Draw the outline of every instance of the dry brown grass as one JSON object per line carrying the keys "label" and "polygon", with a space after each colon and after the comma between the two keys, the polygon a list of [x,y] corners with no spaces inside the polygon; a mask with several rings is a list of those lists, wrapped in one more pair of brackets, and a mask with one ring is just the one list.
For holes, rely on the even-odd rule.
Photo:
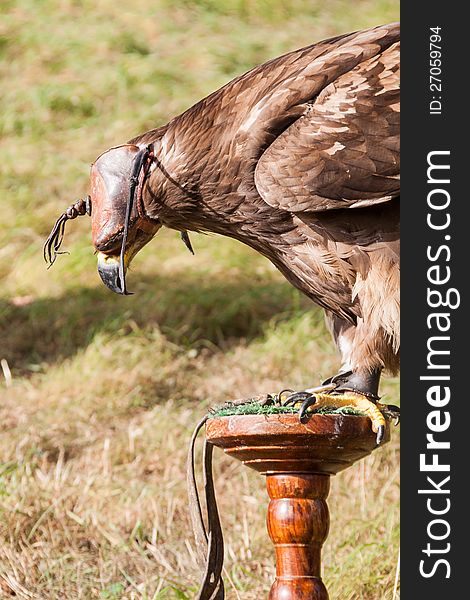
{"label": "dry brown grass", "polygon": [[[192,553],[184,481],[185,454],[191,428],[207,404],[264,390],[278,390],[282,385],[304,386],[332,371],[337,361],[323,329],[321,316],[297,298],[282,307],[284,314],[280,321],[269,317],[255,334],[250,333],[249,313],[254,323],[264,320],[258,289],[245,313],[246,340],[241,332],[232,340],[224,334],[224,322],[220,323],[222,348],[198,336],[194,342],[186,342],[187,331],[206,318],[207,305],[194,303],[180,323],[180,330],[164,334],[154,322],[142,330],[128,314],[125,327],[106,333],[96,333],[91,342],[33,376],[17,378],[2,397],[2,471],[0,573],[20,598],[127,598],[192,597],[198,577]],[[394,442],[334,480],[331,495],[332,529],[324,554],[325,577],[333,598],[381,598],[392,600],[398,537],[398,441],[395,433]],[[228,586],[228,598],[254,598],[267,591],[273,575],[273,555],[264,528],[265,494],[261,477],[242,468],[217,453],[217,485],[227,544],[226,568],[238,592]],[[240,268],[240,294],[251,291]],[[281,302],[291,294],[288,286],[279,279],[278,284],[283,291]],[[396,396],[396,385],[388,384],[389,396]],[[176,282],[184,274],[173,267]],[[278,279],[277,275],[266,273],[264,280]]]}
{"label": "dry brown grass", "polygon": [[[72,398],[60,398],[48,420],[17,415],[13,405],[5,416],[20,420],[11,432],[11,459],[3,465],[2,532],[0,573],[20,598],[153,598],[178,596],[168,586],[173,586],[191,598],[199,575],[193,558],[184,484],[184,465],[187,442],[197,411],[186,403],[182,408],[174,399],[146,409],[127,410],[127,416],[119,415],[130,396],[122,393],[107,415],[100,415],[90,402],[89,407],[64,407]],[[324,555],[325,578],[333,598],[391,598],[397,549],[398,451],[396,437],[393,443],[334,479],[330,500],[332,527]],[[266,593],[273,576],[273,556],[263,525],[266,497],[261,476],[249,472],[217,452],[216,481],[227,545],[226,568],[238,591],[228,588],[227,598],[254,598]],[[232,369],[219,355],[216,391]],[[30,403],[42,397],[40,388],[26,395]],[[250,385],[265,389],[264,380],[255,378]],[[121,386],[127,391],[122,372]]]}

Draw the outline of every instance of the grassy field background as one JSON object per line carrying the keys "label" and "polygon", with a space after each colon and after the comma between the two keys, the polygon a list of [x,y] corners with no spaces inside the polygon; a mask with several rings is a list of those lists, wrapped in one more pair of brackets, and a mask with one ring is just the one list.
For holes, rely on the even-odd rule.
{"label": "grassy field background", "polygon": [[[46,272],[41,247],[56,217],[74,200],[87,192],[89,165],[100,152],[164,122],[237,75],[278,54],[341,33],[398,19],[398,2],[385,0],[197,0],[3,0],[0,9],[0,281],[0,598],[137,600],[193,598],[200,576],[194,560],[185,493],[184,466],[190,431],[209,405],[252,394],[313,385],[335,372],[339,362],[324,326],[321,312],[294,290],[266,260],[232,240],[194,235],[195,258],[187,253],[175,232],[164,231],[139,255],[127,280],[134,296],[118,298],[100,284],[86,217],[69,224],[64,248],[71,251]],[[399,449],[397,429],[390,444],[333,480],[330,502],[332,528],[324,552],[324,575],[332,600],[391,600],[397,598]],[[266,499],[262,478],[216,452],[216,481],[226,541],[227,598],[249,600],[266,597],[274,575],[273,554],[264,526]],[[397,403],[398,381],[386,380],[381,388],[388,402]]]}

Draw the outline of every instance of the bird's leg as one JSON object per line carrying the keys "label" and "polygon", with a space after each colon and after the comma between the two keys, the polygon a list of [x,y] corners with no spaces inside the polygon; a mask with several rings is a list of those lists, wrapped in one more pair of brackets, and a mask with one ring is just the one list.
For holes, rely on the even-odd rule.
{"label": "bird's leg", "polygon": [[379,385],[381,373],[381,369],[376,369],[372,371],[366,369],[344,372],[339,374],[324,382],[324,384],[331,383],[337,384],[333,394],[339,394],[342,392],[351,393],[355,393],[366,398],[373,402],[378,409],[386,416],[394,419],[399,423],[400,412],[400,408],[394,405],[387,405],[379,402],[380,398],[378,394]]}
{"label": "bird's leg", "polygon": [[390,416],[398,418],[399,410],[396,406],[389,406],[379,403],[378,390],[381,372],[380,368],[373,371],[359,370],[343,372],[325,381],[322,386],[291,394],[286,401],[287,404],[297,404],[302,402],[299,413],[300,420],[306,416],[308,408],[312,406],[316,410],[323,408],[333,408],[352,407],[366,414],[371,420],[373,430],[377,435],[377,444],[380,444],[383,439],[385,431],[385,416]]}
{"label": "bird's leg", "polygon": [[381,369],[374,369],[372,372],[367,369],[358,369],[354,371],[341,372],[325,381],[324,384],[335,383],[336,385],[335,392],[347,391],[356,392],[372,399],[377,400],[379,399],[378,394],[379,385],[381,373]]}

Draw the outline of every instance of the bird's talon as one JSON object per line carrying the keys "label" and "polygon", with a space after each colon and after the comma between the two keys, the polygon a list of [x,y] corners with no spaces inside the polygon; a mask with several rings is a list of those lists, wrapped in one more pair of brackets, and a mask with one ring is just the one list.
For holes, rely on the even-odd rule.
{"label": "bird's talon", "polygon": [[[400,409],[396,406],[383,404],[362,393],[351,390],[337,390],[337,385],[330,380],[319,387],[296,392],[288,389],[281,391],[276,398],[281,406],[294,406],[299,403],[301,404],[298,414],[300,423],[308,417],[308,410],[313,404],[315,409],[327,408],[336,409],[346,407],[352,407],[368,416],[371,421],[372,429],[376,436],[377,446],[382,443],[386,434],[386,418],[394,420],[397,425],[399,421]],[[289,394],[284,401],[285,394]]]}
{"label": "bird's talon", "polygon": [[[301,421],[307,416],[307,409],[314,404],[314,411],[323,408],[328,409],[354,408],[369,417],[373,432],[376,433],[377,446],[384,440],[386,433],[386,426],[385,415],[389,416],[386,411],[386,405],[378,404],[363,394],[351,391],[346,391],[337,392],[333,390],[325,393],[317,392],[318,393],[299,392],[294,395],[294,399],[298,401],[303,400],[299,413],[299,417]],[[397,412],[392,413],[396,416]]]}
{"label": "bird's talon", "polygon": [[395,427],[400,423],[400,409],[397,405],[378,404],[378,407],[382,413],[387,417],[393,420]]}
{"label": "bird's talon", "polygon": [[304,399],[298,414],[299,414],[299,421],[302,422],[303,420],[307,415],[307,410],[311,405],[315,404],[317,400],[315,395],[309,394],[308,393],[308,397]]}
{"label": "bird's talon", "polygon": [[385,426],[383,425],[379,425],[377,429],[376,440],[376,444],[379,445],[380,445],[383,440],[385,433]]}
{"label": "bird's talon", "polygon": [[[290,402],[290,397],[294,394],[294,390],[290,389],[282,389],[277,395],[277,400],[279,404],[280,405],[287,406]],[[283,396],[285,395],[288,394],[287,398],[284,402],[283,400]]]}
{"label": "bird's talon", "polygon": [[312,396],[313,395],[305,391],[294,392],[291,390],[284,390],[286,391],[290,391],[291,392],[287,399],[283,402],[283,406],[287,406],[291,405],[293,406],[298,403],[300,402],[304,402],[304,401]]}

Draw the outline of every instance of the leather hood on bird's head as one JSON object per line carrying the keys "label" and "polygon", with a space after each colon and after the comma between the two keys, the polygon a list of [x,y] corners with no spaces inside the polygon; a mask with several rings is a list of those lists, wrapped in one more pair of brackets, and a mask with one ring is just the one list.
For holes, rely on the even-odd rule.
{"label": "leather hood on bird's head", "polygon": [[[137,145],[127,144],[108,149],[100,155],[92,165],[91,170],[92,241],[95,248],[101,250],[108,249],[108,244],[119,234],[123,232],[134,160],[140,149]],[[136,208],[134,205],[131,220],[135,215]]]}

